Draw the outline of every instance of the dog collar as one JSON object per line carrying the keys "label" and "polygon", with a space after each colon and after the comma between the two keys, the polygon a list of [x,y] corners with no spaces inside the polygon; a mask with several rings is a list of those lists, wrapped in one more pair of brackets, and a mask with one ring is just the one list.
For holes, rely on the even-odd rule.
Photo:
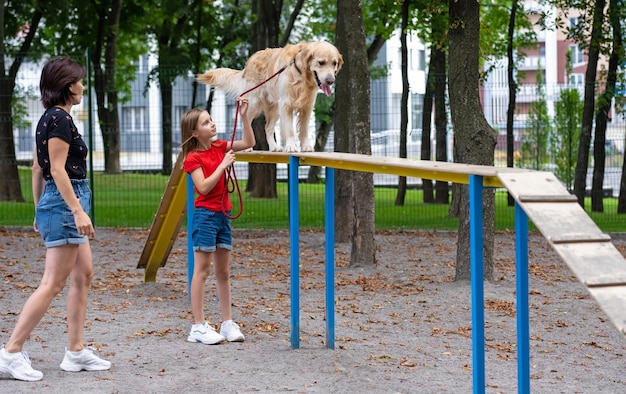
{"label": "dog collar", "polygon": [[292,63],[297,71],[298,71],[299,74],[302,74],[302,72],[299,67],[298,67],[296,63],[296,59],[294,58],[292,61]]}

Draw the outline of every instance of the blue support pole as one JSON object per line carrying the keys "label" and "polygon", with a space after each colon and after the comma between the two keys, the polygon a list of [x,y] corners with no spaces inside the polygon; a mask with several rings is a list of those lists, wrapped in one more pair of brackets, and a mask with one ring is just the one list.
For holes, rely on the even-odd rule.
{"label": "blue support pole", "polygon": [[291,303],[291,345],[293,349],[299,348],[300,314],[299,289],[300,291],[299,252],[299,179],[298,173],[299,158],[291,155],[290,159],[288,172],[289,176],[288,184],[289,204],[289,221],[290,243],[290,281]]}
{"label": "blue support pole", "polygon": [[528,217],[519,204],[516,201],[515,208],[516,246],[516,279],[517,323],[518,355],[518,392],[526,394],[530,392],[530,346],[529,342],[530,338],[529,327],[529,288],[528,269],[529,265],[528,258]]}
{"label": "blue support pole", "polygon": [[335,192],[334,183],[334,168],[326,167],[325,188],[325,228],[326,232],[325,237],[326,290],[326,336],[327,348],[331,349],[335,349],[335,310],[334,306],[335,292],[334,286],[335,282],[334,240],[335,236],[334,229],[335,222],[334,217],[335,212],[334,207],[334,196]]}
{"label": "blue support pole", "polygon": [[470,175],[469,180],[469,209],[471,284],[472,318],[472,327],[473,393],[485,393],[485,349],[484,326],[484,285],[483,248],[483,201],[482,197],[483,187],[483,176]]}
{"label": "blue support pole", "polygon": [[188,261],[187,265],[188,269],[188,282],[187,286],[188,290],[188,298],[190,299],[191,295],[190,293],[191,283],[193,278],[194,266],[194,257],[192,236],[193,222],[193,217],[195,209],[194,204],[194,200],[195,194],[193,181],[190,174],[186,174],[187,194],[187,202],[186,206],[187,216],[187,247]]}

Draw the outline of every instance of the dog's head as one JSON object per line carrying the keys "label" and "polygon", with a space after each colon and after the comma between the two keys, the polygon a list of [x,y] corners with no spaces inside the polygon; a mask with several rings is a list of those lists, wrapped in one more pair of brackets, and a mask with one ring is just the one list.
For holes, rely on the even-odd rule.
{"label": "dog's head", "polygon": [[326,96],[330,96],[332,93],[331,85],[335,82],[335,78],[343,64],[343,59],[336,47],[329,43],[325,42],[311,42],[300,44],[301,47],[295,59],[296,65],[302,67],[302,72],[309,72],[313,74],[316,83]]}

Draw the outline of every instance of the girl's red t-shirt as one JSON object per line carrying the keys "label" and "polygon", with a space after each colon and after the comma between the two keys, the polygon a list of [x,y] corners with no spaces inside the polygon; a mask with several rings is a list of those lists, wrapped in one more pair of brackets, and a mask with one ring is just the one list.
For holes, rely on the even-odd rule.
{"label": "girl's red t-shirt", "polygon": [[[217,140],[211,144],[210,148],[206,150],[197,150],[189,153],[184,160],[184,169],[186,173],[190,173],[201,166],[205,178],[210,176],[217,168],[224,158],[227,145],[227,141],[223,140]],[[200,194],[194,185],[197,196],[194,205],[197,208],[201,207],[214,212],[219,212],[231,210],[232,206],[228,193],[224,193],[226,188],[225,175],[224,172],[214,187],[208,194],[204,195]]]}

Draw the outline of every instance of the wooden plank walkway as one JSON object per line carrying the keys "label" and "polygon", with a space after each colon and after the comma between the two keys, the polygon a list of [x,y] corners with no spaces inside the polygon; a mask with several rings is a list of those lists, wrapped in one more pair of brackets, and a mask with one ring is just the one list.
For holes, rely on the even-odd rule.
{"label": "wooden plank walkway", "polygon": [[600,230],[578,203],[576,197],[570,194],[551,172],[528,172],[499,174],[500,180],[546,239],[576,276],[587,288],[590,293],[622,334],[626,334],[626,260],[611,242],[611,237]]}

